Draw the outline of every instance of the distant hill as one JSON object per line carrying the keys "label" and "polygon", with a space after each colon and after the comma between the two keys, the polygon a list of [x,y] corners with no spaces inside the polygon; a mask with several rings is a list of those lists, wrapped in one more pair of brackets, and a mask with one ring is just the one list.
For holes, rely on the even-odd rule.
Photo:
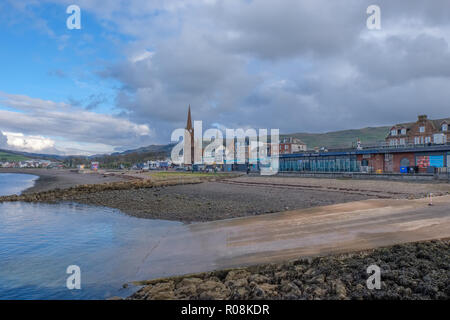
{"label": "distant hill", "polygon": [[19,154],[16,154],[5,151],[0,150],[0,161],[3,162],[19,161],[23,161],[30,160],[30,158]]}
{"label": "distant hill", "polygon": [[3,153],[11,155],[15,157],[20,160],[11,160],[14,161],[23,161],[33,159],[38,159],[55,161],[59,161],[63,160],[67,157],[65,156],[47,154],[33,153],[32,153],[20,151],[6,150],[0,150],[0,153]]}
{"label": "distant hill", "polygon": [[340,148],[351,147],[355,145],[358,138],[360,139],[363,146],[374,144],[384,141],[389,131],[390,127],[369,127],[367,128],[346,130],[324,133],[319,133],[315,134],[309,133],[297,133],[282,135],[279,137],[293,137],[298,138],[307,144],[308,149],[312,149],[315,147]]}
{"label": "distant hill", "polygon": [[126,155],[134,153],[141,153],[139,154],[146,153],[165,153],[169,155],[172,149],[175,144],[168,144],[166,145],[151,145],[146,147],[142,147],[137,149],[129,150],[121,152],[112,153],[111,156],[122,155]]}
{"label": "distant hill", "polygon": [[[74,165],[83,163],[87,164],[91,161],[98,161],[107,166],[115,167],[121,164],[125,164],[130,165],[135,163],[149,160],[164,159],[169,157],[174,144],[168,144],[164,145],[150,145],[146,147],[108,154],[89,156],[63,156],[22,152],[6,150],[0,150],[0,161],[23,161],[31,159],[41,159],[62,161],[71,165]],[[312,149],[316,147],[325,147],[329,149],[340,148],[345,148],[355,146],[358,138],[360,139],[363,146],[374,144],[384,141],[390,127],[368,127],[368,128],[345,130],[325,133],[302,133],[282,134],[279,138],[288,137],[294,137],[298,138],[307,144],[308,149]]]}

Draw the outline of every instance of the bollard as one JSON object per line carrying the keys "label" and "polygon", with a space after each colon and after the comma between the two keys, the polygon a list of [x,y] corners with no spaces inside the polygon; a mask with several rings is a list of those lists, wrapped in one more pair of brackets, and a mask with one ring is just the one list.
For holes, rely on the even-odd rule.
{"label": "bollard", "polygon": [[430,193],[429,196],[429,204],[427,205],[432,206],[433,205],[432,202],[432,195],[434,194]]}

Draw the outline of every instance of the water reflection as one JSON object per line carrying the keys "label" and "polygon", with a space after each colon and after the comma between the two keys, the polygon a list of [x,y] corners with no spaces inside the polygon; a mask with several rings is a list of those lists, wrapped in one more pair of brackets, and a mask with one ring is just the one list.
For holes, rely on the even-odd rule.
{"label": "water reflection", "polygon": [[[145,277],[166,275],[162,268],[160,273],[141,267],[154,246],[158,244],[167,233],[186,228],[181,223],[156,220],[145,220],[126,216],[114,209],[73,204],[61,204],[57,205],[18,203],[2,203],[0,207],[0,299],[48,299],[95,298],[100,299],[115,295],[127,295],[126,290],[120,290],[122,284],[132,280],[141,280]],[[69,291],[65,286],[67,277],[66,268],[72,264],[80,266],[82,275],[82,290]]]}
{"label": "water reflection", "polygon": [[0,173],[0,196],[19,194],[24,190],[29,188],[33,186],[35,181],[38,177],[33,175],[25,174],[20,174]]}

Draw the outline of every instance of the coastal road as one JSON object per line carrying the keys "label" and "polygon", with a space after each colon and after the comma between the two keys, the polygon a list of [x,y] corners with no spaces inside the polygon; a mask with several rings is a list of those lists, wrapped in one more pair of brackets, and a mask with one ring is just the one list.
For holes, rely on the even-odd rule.
{"label": "coastal road", "polygon": [[307,256],[314,256],[362,250],[401,243],[435,239],[450,238],[450,195],[433,198],[433,206],[428,206],[428,199],[406,200],[376,199],[264,215],[180,226],[169,230],[166,235],[150,246],[136,275],[137,280],[147,279],[150,274],[155,277],[198,272],[263,263],[277,262]]}

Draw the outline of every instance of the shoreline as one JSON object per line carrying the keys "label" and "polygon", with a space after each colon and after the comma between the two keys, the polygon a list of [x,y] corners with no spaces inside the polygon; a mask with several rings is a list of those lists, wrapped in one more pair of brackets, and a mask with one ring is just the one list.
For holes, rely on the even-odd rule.
{"label": "shoreline", "polygon": [[[342,181],[327,182],[307,179],[289,180],[289,186],[282,186],[283,178],[260,178],[205,175],[200,178],[193,174],[190,179],[167,179],[167,173],[162,180],[116,177],[109,182],[104,181],[105,175],[100,173],[82,174],[64,170],[48,170],[24,169],[10,170],[0,169],[0,173],[19,173],[39,176],[40,184],[26,190],[23,195],[0,197],[0,201],[15,201],[57,203],[70,201],[90,205],[96,205],[119,209],[125,214],[142,218],[174,220],[186,223],[211,221],[277,212],[366,199],[375,197],[411,199],[421,197],[430,187],[448,194],[447,186],[401,183]],[[449,267],[450,239],[401,244],[362,251],[311,258],[304,257],[289,261],[266,264],[257,263],[251,266],[145,281],[132,282],[137,285],[146,285],[126,299],[334,299],[449,299],[450,286],[446,287],[436,278],[425,279],[428,273],[437,274],[443,272],[436,265]],[[373,292],[362,287],[362,266],[377,260],[388,272],[387,279],[389,286]],[[408,187],[407,192],[394,191],[392,186]],[[76,184],[81,181],[92,183]],[[36,188],[42,192],[32,192]],[[51,189],[56,185],[62,188]]]}
{"label": "shoreline", "polygon": [[[276,300],[286,299],[291,300],[404,300],[428,300],[433,299],[448,300],[450,296],[450,279],[447,271],[450,267],[450,238],[436,240],[406,243],[376,249],[313,257],[304,257],[279,263],[253,265],[246,267],[221,270],[134,282],[133,285],[144,286],[127,298],[129,300],[257,300],[263,299]],[[368,276],[367,267],[375,264],[381,269],[381,288],[377,290],[369,290],[366,283]]]}
{"label": "shoreline", "polygon": [[38,177],[34,182],[35,185],[22,191],[22,194],[29,194],[43,192],[58,189],[68,189],[75,186],[85,184],[89,185],[123,181],[126,179],[124,178],[111,175],[104,175],[100,173],[90,173],[82,174],[65,169],[51,169],[5,168],[0,168],[0,173],[13,173],[34,175]]}
{"label": "shoreline", "polygon": [[0,202],[9,201],[42,202],[50,203],[69,202],[114,208],[128,215],[140,218],[179,221],[184,223],[203,222],[258,215],[337,204],[369,199],[410,199],[425,198],[430,191],[435,196],[450,194],[450,184],[439,184],[399,182],[383,182],[371,180],[350,180],[326,179],[240,176],[231,174],[198,174],[170,172],[151,172],[145,173],[131,172],[79,173],[68,170],[38,169],[0,169],[0,173],[16,173],[33,174],[39,176],[34,186],[23,191],[21,196],[0,197]]}

